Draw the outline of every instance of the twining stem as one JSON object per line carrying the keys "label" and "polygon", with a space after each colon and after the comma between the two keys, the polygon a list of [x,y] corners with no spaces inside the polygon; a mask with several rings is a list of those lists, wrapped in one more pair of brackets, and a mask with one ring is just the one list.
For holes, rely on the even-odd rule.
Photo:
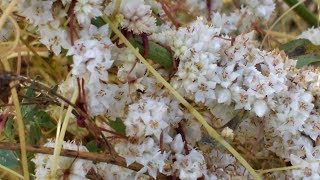
{"label": "twining stem", "polygon": [[3,12],[1,17],[0,18],[0,29],[1,29],[6,21],[7,17],[12,13],[15,8],[15,7],[18,2],[18,0],[12,0],[11,2]]}
{"label": "twining stem", "polygon": [[[29,180],[29,173],[27,159],[26,149],[25,132],[24,125],[21,113],[21,110],[17,93],[14,82],[9,83],[12,88],[11,87],[11,92],[14,105],[16,114],[16,118],[18,126],[18,132],[20,144],[21,152],[21,159],[24,178],[25,180]],[[0,29],[2,28],[8,16],[12,24],[13,23],[15,31],[15,40],[13,44],[13,47],[9,52],[17,46],[20,35],[20,31],[19,27],[15,21],[9,16],[14,10],[18,1],[19,0],[12,0],[5,10],[4,10],[2,15],[0,18]],[[6,71],[11,71],[11,69],[7,58],[6,58],[1,59],[1,60],[3,64]]]}
{"label": "twining stem", "polygon": [[261,178],[249,164],[233,147],[218,134],[216,130],[215,130],[210,126],[199,112],[187,101],[161,76],[148,62],[139,52],[138,50],[134,48],[131,44],[126,38],[117,28],[113,23],[108,17],[103,17],[103,18],[109,25],[109,26],[113,31],[119,38],[132,52],[147,68],[149,72],[154,75],[156,79],[162,83],[169,91],[172,95],[173,95],[179,100],[181,104],[185,106],[189,111],[202,125],[206,130],[211,137],[212,137],[222,145],[241,163],[248,171],[253,177],[255,179],[261,179]]}
{"label": "twining stem", "polygon": [[[21,150],[21,158],[23,171],[24,177],[25,180],[29,180],[29,174],[28,167],[26,150],[25,131],[24,125],[22,117],[20,104],[17,93],[15,85],[15,82],[11,82],[10,85],[11,89],[11,93],[15,110],[16,118],[18,126],[19,142],[20,140]],[[2,61],[5,70],[10,72],[11,70],[10,66],[7,60],[8,59],[2,59]]]}

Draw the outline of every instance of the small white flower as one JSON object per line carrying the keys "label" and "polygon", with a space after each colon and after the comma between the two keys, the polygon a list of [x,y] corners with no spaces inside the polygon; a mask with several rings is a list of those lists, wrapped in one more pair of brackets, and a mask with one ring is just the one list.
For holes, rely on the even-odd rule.
{"label": "small white flower", "polygon": [[[296,170],[292,170],[292,173],[295,178],[303,178],[301,179],[306,180],[319,179],[320,178],[319,169],[320,169],[319,164],[318,162],[309,162],[305,160],[304,160],[297,156],[293,154],[290,155],[290,160],[293,165],[298,165],[302,168]],[[308,158],[309,161],[315,161],[315,159],[313,158]]]}
{"label": "small white flower", "polygon": [[182,136],[179,134],[178,133],[172,142],[171,141],[171,146],[172,150],[176,153],[181,153],[183,152],[184,144],[185,144],[182,139]]}
{"label": "small white flower", "polygon": [[229,139],[232,140],[234,139],[234,135],[233,130],[228,127],[226,127],[222,130],[221,135],[221,136]]}
{"label": "small white flower", "polygon": [[240,20],[240,16],[239,16],[235,13],[230,14],[230,16],[226,16],[225,14],[221,14],[217,12],[211,15],[212,17],[212,22],[214,27],[221,28],[221,32],[227,34],[236,30],[237,30],[237,26],[236,26],[239,20]]}
{"label": "small white flower", "polygon": [[254,109],[254,111],[258,117],[263,117],[268,110],[268,108],[267,103],[263,100],[258,100],[256,101],[255,101],[253,109]]}
{"label": "small white flower", "polygon": [[268,20],[270,17],[275,8],[275,4],[274,4],[273,0],[248,0],[246,3],[251,11],[257,16],[266,19],[264,20]]}
{"label": "small white flower", "polygon": [[231,102],[231,94],[229,90],[228,89],[220,88],[222,89],[218,89],[216,90],[217,96],[216,94],[217,98],[218,103],[224,103],[229,105]]}
{"label": "small white flower", "polygon": [[32,0],[30,1],[25,1],[20,5],[18,5],[22,8],[18,8],[21,10],[21,14],[27,18],[34,26],[42,25],[48,23],[48,22],[53,20],[53,17],[51,11],[52,6],[53,2],[49,0],[45,1],[41,0]]}
{"label": "small white flower", "polygon": [[156,23],[155,25],[156,19],[152,16],[151,11],[151,6],[145,4],[143,0],[133,0],[135,1],[129,0],[123,0],[121,4],[120,11],[123,14],[124,18],[122,22],[121,23],[122,27],[127,29],[135,34],[147,33],[149,34],[155,31],[156,29]]}
{"label": "small white flower", "polygon": [[[129,111],[127,117],[124,121],[125,126],[126,124],[126,129],[127,135],[131,136],[132,135],[137,139],[142,138],[137,135],[147,136],[152,135],[153,135],[158,139],[160,139],[160,135],[163,130],[168,127],[168,125],[167,121],[170,122],[170,119],[165,120],[168,109],[167,105],[165,105],[161,98],[157,99],[154,99],[144,96],[140,101],[129,106]],[[138,123],[142,125],[140,126],[139,126],[144,133],[142,134],[137,134],[136,132]]]}
{"label": "small white flower", "polygon": [[39,28],[40,33],[41,37],[40,42],[47,46],[47,47],[53,51],[55,55],[59,55],[61,51],[61,48],[68,49],[71,47],[68,34],[65,29],[63,29],[60,27],[58,26],[60,25],[59,21],[55,20],[56,21],[53,21],[48,24],[44,25],[40,25]]}
{"label": "small white flower", "polygon": [[90,25],[91,21],[91,17],[92,18],[103,15],[102,14],[101,10],[102,8],[101,4],[103,1],[101,0],[78,0],[74,8],[74,12],[76,16],[79,23],[83,25]]}
{"label": "small white flower", "polygon": [[206,170],[204,157],[203,156],[201,152],[197,151],[194,149],[192,149],[188,155],[177,154],[175,155],[176,159],[175,163],[174,161],[175,168],[178,172],[180,180],[181,179],[188,179],[193,180],[191,179],[196,179],[202,176],[204,171]]}

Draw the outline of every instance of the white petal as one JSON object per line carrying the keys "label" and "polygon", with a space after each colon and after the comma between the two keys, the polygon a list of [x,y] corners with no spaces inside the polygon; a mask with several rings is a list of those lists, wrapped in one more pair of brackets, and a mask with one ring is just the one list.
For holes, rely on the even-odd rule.
{"label": "white petal", "polygon": [[183,149],[184,145],[184,143],[180,134],[178,134],[174,139],[172,143],[171,144],[173,150],[177,153],[181,153]]}
{"label": "white petal", "polygon": [[268,109],[268,107],[265,101],[263,100],[257,100],[254,104],[254,112],[255,112],[257,116],[261,117],[264,116]]}

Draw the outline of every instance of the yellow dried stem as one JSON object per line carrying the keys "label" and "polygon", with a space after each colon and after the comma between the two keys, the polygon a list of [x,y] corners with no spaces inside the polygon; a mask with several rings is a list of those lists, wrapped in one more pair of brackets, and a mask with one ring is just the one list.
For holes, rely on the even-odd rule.
{"label": "yellow dried stem", "polygon": [[262,175],[263,174],[274,172],[280,171],[284,171],[288,170],[297,169],[301,167],[298,165],[294,165],[296,166],[291,166],[276,168],[269,169],[263,170],[257,170],[258,173]]}
{"label": "yellow dried stem", "polygon": [[[68,126],[71,113],[73,109],[74,108],[70,105],[69,105],[64,119],[63,122],[62,127],[60,133],[58,130],[57,133],[57,137],[59,137],[57,140],[56,138],[53,159],[53,164],[50,175],[49,179],[56,179],[56,174],[58,166],[58,161],[59,157],[62,147],[62,142],[64,141],[64,137]],[[77,88],[75,88],[71,99],[71,103],[74,104],[76,101],[79,93]]]}
{"label": "yellow dried stem", "polygon": [[[11,88],[12,86],[11,91],[12,97],[16,114],[16,118],[18,126],[18,132],[21,149],[21,160],[23,171],[24,178],[25,180],[29,180],[29,175],[27,159],[26,146],[25,136],[25,132],[23,120],[22,118],[20,105],[16,89],[13,81],[10,84]],[[12,71],[7,58],[5,57],[12,52],[14,48],[18,45],[20,34],[20,29],[18,25],[15,20],[11,17],[9,15],[13,12],[18,1],[19,0],[13,0],[3,12],[2,16],[0,18],[0,28],[1,30],[6,20],[9,19],[13,25],[14,26],[15,34],[15,39],[12,43],[11,47],[9,47],[3,55],[1,52],[1,61],[3,64],[6,71]]]}
{"label": "yellow dried stem", "polygon": [[[21,112],[21,109],[17,93],[15,86],[15,82],[11,82],[10,85],[12,87],[11,89],[11,93],[15,110],[16,114],[16,118],[18,126],[19,142],[20,140],[21,150],[21,158],[23,171],[25,180],[29,180],[29,176],[28,167],[26,150],[25,131],[24,125]],[[10,66],[6,58],[1,60],[2,62],[5,70],[10,72],[11,70]]]}
{"label": "yellow dried stem", "polygon": [[6,167],[1,164],[0,165],[0,169],[4,170],[4,171],[9,173],[21,179],[24,179],[24,177],[18,173],[14,171],[9,168]]}

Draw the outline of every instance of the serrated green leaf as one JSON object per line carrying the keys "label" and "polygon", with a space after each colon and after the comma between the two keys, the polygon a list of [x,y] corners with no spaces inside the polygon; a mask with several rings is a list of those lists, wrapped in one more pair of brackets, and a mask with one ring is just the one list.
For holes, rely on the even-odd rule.
{"label": "serrated green leaf", "polygon": [[[46,112],[40,109],[37,104],[29,104],[25,105],[22,105],[21,108],[23,118],[26,124],[29,125],[29,135],[27,138],[27,140],[29,144],[38,144],[38,143],[42,136],[41,130],[44,128],[48,129],[52,129],[56,126],[52,123],[52,119],[50,115]],[[33,88],[29,87],[25,95],[27,97],[23,99],[23,102],[32,102],[31,98],[35,99],[44,98],[40,95],[41,96],[36,96],[36,94]],[[53,92],[56,89],[52,89]]]}
{"label": "serrated green leaf", "polygon": [[126,133],[125,130],[126,128],[122,120],[122,119],[117,117],[116,120],[112,121],[113,120],[109,120],[108,125],[118,133],[124,135],[125,137]]}
{"label": "serrated green leaf", "polygon": [[313,63],[320,62],[320,55],[308,54],[306,55],[304,55],[297,57],[297,61],[298,59],[296,66],[298,68],[300,68],[306,65],[309,65]]}
{"label": "serrated green leaf", "polygon": [[[156,43],[152,41],[148,41],[149,45],[149,49],[147,59],[150,59],[155,62],[166,68],[172,68],[173,64],[173,58],[171,54],[167,49]],[[140,53],[143,53],[144,51],[144,47],[143,47],[141,38],[132,38],[131,37],[130,42],[135,48],[138,48]]]}
{"label": "serrated green leaf", "polygon": [[0,164],[2,164],[2,165],[11,169],[14,169],[19,167],[20,165],[18,159],[13,151],[9,150],[5,150],[1,149],[0,152]]}
{"label": "serrated green leaf", "polygon": [[55,125],[52,123],[50,115],[44,111],[35,109],[32,109],[34,110],[26,114],[25,119],[26,117],[27,122],[30,126],[30,133],[28,137],[27,136],[28,142],[28,143],[33,144],[38,144],[38,143],[42,136],[41,131],[42,128],[50,129],[54,128]]}
{"label": "serrated green leaf", "polygon": [[34,123],[36,124],[40,127],[44,127],[50,129],[54,128],[55,125],[52,123],[52,119],[50,115],[46,112],[41,110],[39,111],[37,111],[35,115]]}

